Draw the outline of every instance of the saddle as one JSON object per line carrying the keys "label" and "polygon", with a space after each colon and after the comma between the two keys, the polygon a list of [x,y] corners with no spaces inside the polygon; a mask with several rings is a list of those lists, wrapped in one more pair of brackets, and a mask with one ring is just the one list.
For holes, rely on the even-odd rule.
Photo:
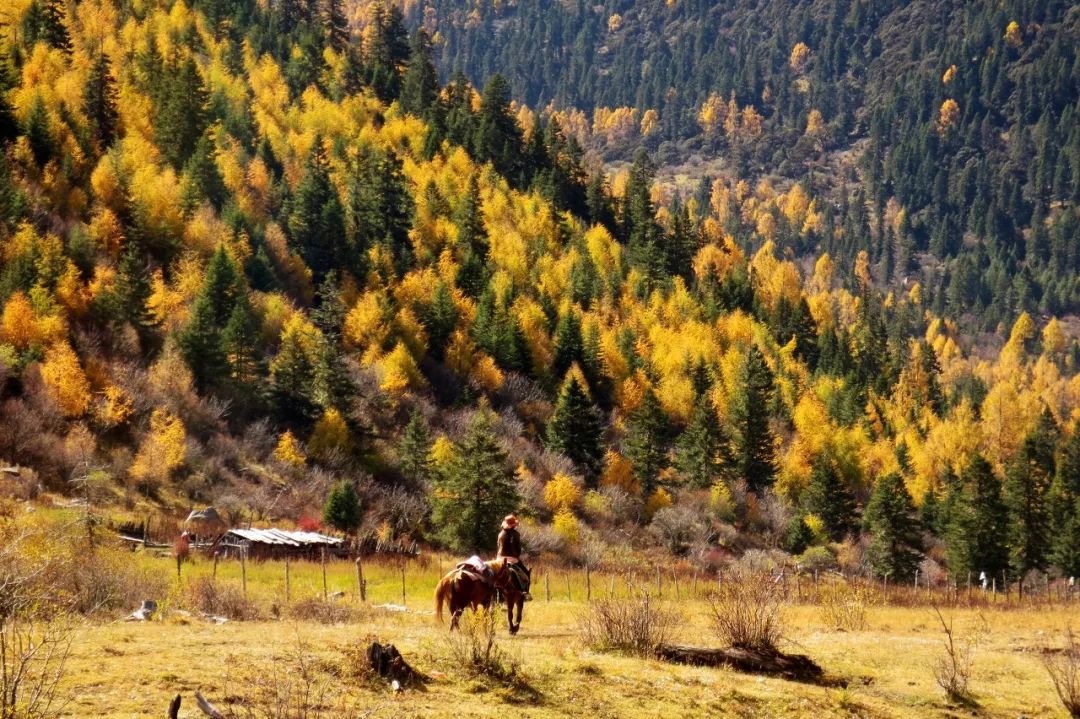
{"label": "saddle", "polygon": [[475,581],[478,581],[489,586],[493,586],[494,578],[494,573],[486,563],[474,554],[473,556],[457,565],[456,569],[463,574],[468,576]]}

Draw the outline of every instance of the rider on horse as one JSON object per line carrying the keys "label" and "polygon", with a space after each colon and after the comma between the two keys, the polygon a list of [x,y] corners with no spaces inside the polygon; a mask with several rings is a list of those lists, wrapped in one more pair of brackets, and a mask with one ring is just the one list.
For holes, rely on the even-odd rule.
{"label": "rider on horse", "polygon": [[[504,558],[511,572],[520,571],[528,574],[528,569],[521,560],[521,539],[517,529],[518,520],[514,514],[509,514],[504,518],[497,542],[497,558]],[[525,595],[526,600],[532,599],[531,595],[526,590]]]}

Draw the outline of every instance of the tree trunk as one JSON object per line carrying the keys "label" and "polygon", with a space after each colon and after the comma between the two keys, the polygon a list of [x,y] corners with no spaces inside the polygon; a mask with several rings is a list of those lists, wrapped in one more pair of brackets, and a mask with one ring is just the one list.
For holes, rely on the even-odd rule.
{"label": "tree trunk", "polygon": [[802,681],[815,681],[822,677],[823,671],[815,662],[805,655],[788,655],[775,650],[765,650],[734,648],[721,649],[665,644],[659,647],[657,653],[661,659],[672,662],[702,666],[725,666],[744,672],[775,675],[790,679]]}

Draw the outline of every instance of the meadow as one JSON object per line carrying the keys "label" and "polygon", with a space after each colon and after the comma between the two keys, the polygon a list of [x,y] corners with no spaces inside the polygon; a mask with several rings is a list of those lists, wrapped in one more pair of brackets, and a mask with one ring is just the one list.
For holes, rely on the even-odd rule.
{"label": "meadow", "polygon": [[[974,638],[971,680],[973,703],[951,703],[935,682],[934,667],[943,652],[945,634],[933,609],[910,595],[898,597],[912,606],[885,606],[874,596],[865,597],[865,616],[857,629],[839,630],[808,588],[802,602],[792,595],[783,610],[786,632],[783,650],[808,654],[826,670],[827,682],[806,684],[718,669],[683,666],[589,649],[581,640],[578,619],[587,609],[587,584],[595,601],[645,583],[626,576],[538,567],[521,634],[510,638],[500,616],[497,649],[514,676],[490,677],[463,666],[444,625],[433,617],[432,591],[439,575],[452,565],[449,557],[411,560],[406,564],[403,603],[401,560],[364,562],[368,601],[360,602],[354,563],[329,560],[324,591],[322,567],[316,562],[291,562],[288,603],[283,562],[249,562],[246,567],[247,601],[259,618],[215,624],[191,610],[195,587],[215,586],[239,603],[243,594],[244,574],[238,561],[213,562],[204,558],[185,564],[178,580],[173,559],[140,552],[129,557],[143,572],[170,577],[159,617],[147,622],[88,620],[78,628],[60,693],[68,699],[66,717],[163,717],[170,700],[178,693],[184,697],[180,717],[195,717],[194,692],[198,690],[221,706],[258,695],[263,707],[241,716],[276,716],[268,706],[289,693],[315,696],[306,712],[287,716],[437,717],[518,715],[524,717],[789,717],[1066,716],[1042,663],[1043,652],[1061,643],[1065,626],[1080,614],[1080,604],[1004,605],[942,608],[961,642]],[[700,645],[717,644],[706,595],[712,583],[681,577],[678,601],[670,577],[662,577],[662,601],[680,615],[673,640]],[[395,644],[411,665],[430,678],[422,688],[395,693],[382,680],[363,674],[362,652],[373,639]]]}

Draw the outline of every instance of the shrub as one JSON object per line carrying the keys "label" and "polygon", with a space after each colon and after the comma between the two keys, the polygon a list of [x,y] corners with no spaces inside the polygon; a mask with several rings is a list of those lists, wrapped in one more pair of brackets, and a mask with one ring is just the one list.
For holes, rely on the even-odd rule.
{"label": "shrub", "polygon": [[820,592],[820,598],[823,621],[831,628],[844,631],[858,631],[866,628],[867,623],[866,618],[867,608],[870,601],[870,593],[867,588],[839,582],[824,585]]}
{"label": "shrub", "polygon": [[288,616],[296,620],[309,621],[324,624],[340,624],[360,621],[363,617],[364,613],[359,607],[339,602],[327,601],[315,598],[309,598],[291,604],[288,608]]}
{"label": "shrub", "polygon": [[323,663],[310,653],[308,646],[300,638],[288,656],[269,663],[244,666],[226,678],[224,690],[229,699],[227,705],[216,707],[226,719],[329,719],[333,717],[354,715],[347,703]]}
{"label": "shrub", "polygon": [[940,609],[935,606],[935,613],[945,635],[943,652],[934,665],[935,680],[944,691],[949,699],[966,704],[972,703],[972,696],[970,690],[970,681],[976,649],[986,631],[985,621],[980,616],[978,625],[964,637],[957,634],[951,617],[947,622]]}
{"label": "shrub", "polygon": [[1043,652],[1043,663],[1053,683],[1058,696],[1065,708],[1073,719],[1080,719],[1080,637],[1074,634],[1071,628],[1067,628],[1065,638],[1065,646],[1061,651],[1057,652],[1048,649]]}
{"label": "shrub", "polygon": [[189,586],[188,593],[189,604],[192,609],[208,615],[221,616],[234,620],[255,620],[260,616],[256,605],[245,597],[241,591],[231,584],[221,583],[210,577],[202,576],[193,580]]}
{"label": "shrub", "polygon": [[782,589],[771,573],[743,567],[736,567],[726,574],[718,589],[710,598],[710,604],[714,619],[714,625],[719,638],[729,646],[773,652],[784,634],[782,610]]}
{"label": "shrub", "polygon": [[592,602],[578,618],[583,642],[592,648],[603,651],[620,651],[639,656],[653,656],[660,645],[668,641],[678,623],[678,615],[651,597],[650,593],[642,591],[629,598],[603,599]]}
{"label": "shrub", "polygon": [[473,676],[481,675],[502,680],[509,680],[518,672],[520,663],[504,650],[497,639],[498,611],[495,607],[488,609],[480,608],[473,612],[468,612],[461,616],[458,632],[453,632],[448,635],[447,641],[454,664]]}

